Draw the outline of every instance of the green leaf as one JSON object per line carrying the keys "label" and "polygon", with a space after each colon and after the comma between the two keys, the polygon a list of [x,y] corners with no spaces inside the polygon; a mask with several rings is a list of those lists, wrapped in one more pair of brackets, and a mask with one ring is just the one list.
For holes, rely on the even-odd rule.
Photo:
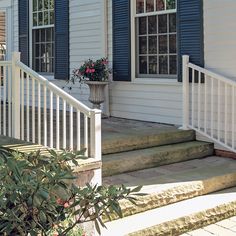
{"label": "green leaf", "polygon": [[95,222],[94,220],[95,224],[96,231],[97,231],[100,236],[101,234],[101,232],[99,224],[97,220],[95,218]]}

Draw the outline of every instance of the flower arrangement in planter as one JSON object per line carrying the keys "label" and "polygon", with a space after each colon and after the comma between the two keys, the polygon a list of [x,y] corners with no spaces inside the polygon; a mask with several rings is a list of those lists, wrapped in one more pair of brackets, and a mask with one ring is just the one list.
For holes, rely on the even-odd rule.
{"label": "flower arrangement in planter", "polygon": [[103,82],[107,82],[109,78],[109,75],[111,72],[108,66],[108,62],[107,58],[101,58],[95,61],[91,59],[86,60],[78,69],[74,69],[73,72],[71,80],[74,84],[76,81],[77,80],[79,80],[79,82],[92,81]]}
{"label": "flower arrangement in planter", "polygon": [[107,58],[101,58],[95,61],[91,59],[86,60],[78,69],[74,69],[72,75],[71,82],[75,83],[78,79],[80,83],[85,83],[89,86],[90,90],[90,92],[89,101],[93,104],[93,108],[95,108],[100,109],[101,105],[101,103],[103,103],[105,99],[104,93],[104,89],[108,84],[109,74],[110,76],[111,71],[108,66],[108,62]]}

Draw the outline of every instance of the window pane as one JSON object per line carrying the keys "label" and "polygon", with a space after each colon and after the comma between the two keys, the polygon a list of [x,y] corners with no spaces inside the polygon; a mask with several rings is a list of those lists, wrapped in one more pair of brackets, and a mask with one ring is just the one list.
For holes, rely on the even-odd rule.
{"label": "window pane", "polygon": [[148,17],[148,33],[151,34],[156,34],[157,32],[157,17],[155,16],[152,16]]}
{"label": "window pane", "polygon": [[165,0],[156,0],[156,4],[157,8],[158,11],[163,10],[165,10]]}
{"label": "window pane", "polygon": [[171,55],[169,58],[170,72],[170,74],[177,74],[177,56],[175,56]]}
{"label": "window pane", "polygon": [[40,70],[40,66],[39,59],[35,59],[35,63],[34,67],[35,65],[35,69],[38,73]]}
{"label": "window pane", "polygon": [[35,57],[39,57],[40,55],[40,44],[36,44],[35,47]]}
{"label": "window pane", "polygon": [[43,14],[44,13],[40,12],[38,14],[38,26],[42,26],[43,24]]}
{"label": "window pane", "polygon": [[41,38],[40,42],[45,42],[46,41],[45,30],[46,29],[42,29],[40,30],[41,34]]}
{"label": "window pane", "polygon": [[48,11],[45,11],[44,14],[44,25],[48,25],[49,23],[49,16]]}
{"label": "window pane", "polygon": [[144,13],[144,0],[136,0],[136,13]]}
{"label": "window pane", "polygon": [[157,74],[157,57],[155,56],[150,56],[149,59],[149,74]]}
{"label": "window pane", "polygon": [[176,53],[176,35],[175,34],[173,35],[169,35],[169,53]]}
{"label": "window pane", "polygon": [[41,44],[41,48],[40,57],[45,57],[45,44]]}
{"label": "window pane", "polygon": [[160,36],[159,37],[159,53],[162,54],[166,54],[168,52],[167,41],[167,37],[166,35],[162,35]]}
{"label": "window pane", "polygon": [[44,0],[44,9],[47,10],[49,6],[48,5],[48,0]]}
{"label": "window pane", "polygon": [[168,74],[168,59],[167,61],[168,57],[166,56],[159,56],[159,74]]}
{"label": "window pane", "polygon": [[175,13],[173,14],[169,14],[169,32],[176,32],[176,14]]}
{"label": "window pane", "polygon": [[52,28],[47,28],[46,31],[46,40],[47,42],[51,42],[52,40]]}
{"label": "window pane", "polygon": [[40,12],[43,8],[43,4],[42,1],[44,0],[38,0],[38,9]]}
{"label": "window pane", "polygon": [[146,0],[146,12],[153,12],[154,10],[154,0]]}
{"label": "window pane", "polygon": [[150,36],[149,39],[149,54],[157,54],[157,36]]}
{"label": "window pane", "polygon": [[147,18],[145,17],[140,17],[139,20],[139,35],[145,35],[147,32]]}
{"label": "window pane", "polygon": [[54,11],[50,11],[50,20],[49,24],[54,24]]}
{"label": "window pane", "polygon": [[141,56],[139,58],[139,70],[140,74],[147,74],[147,57]]}
{"label": "window pane", "polygon": [[49,0],[49,9],[54,9],[54,0]]}
{"label": "window pane", "polygon": [[52,57],[53,56],[52,53],[52,44],[48,43],[46,46],[46,51],[47,57]]}
{"label": "window pane", "polygon": [[173,0],[166,0],[167,5],[167,9],[175,9],[176,8],[176,4],[174,3],[177,1]]}
{"label": "window pane", "polygon": [[159,15],[158,18],[158,32],[161,33],[166,33],[167,31],[167,16],[166,14],[164,15]]}
{"label": "window pane", "polygon": [[139,54],[147,54],[147,37],[139,37]]}
{"label": "window pane", "polygon": [[33,11],[37,11],[37,0],[33,0]]}
{"label": "window pane", "polygon": [[33,26],[37,26],[37,16],[38,18],[37,14],[38,13],[33,13]]}

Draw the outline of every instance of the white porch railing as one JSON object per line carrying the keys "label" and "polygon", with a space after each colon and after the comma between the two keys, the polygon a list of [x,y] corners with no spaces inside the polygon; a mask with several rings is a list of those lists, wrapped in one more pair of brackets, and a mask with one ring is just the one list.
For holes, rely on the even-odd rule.
{"label": "white porch railing", "polygon": [[1,83],[0,96],[1,100],[0,115],[0,134],[43,145],[51,148],[62,149],[72,149],[79,150],[86,147],[86,155],[97,160],[101,160],[101,111],[89,108],[43,77],[22,63],[20,61],[20,53],[14,53],[11,61],[0,61],[0,73]]}
{"label": "white porch railing", "polygon": [[[190,128],[195,130],[200,134],[210,139],[216,143],[231,151],[236,152],[235,114],[236,94],[236,82],[214,73],[210,71],[195,65],[189,62],[189,56],[183,56],[183,128],[186,129]],[[191,78],[192,83],[188,82]]]}

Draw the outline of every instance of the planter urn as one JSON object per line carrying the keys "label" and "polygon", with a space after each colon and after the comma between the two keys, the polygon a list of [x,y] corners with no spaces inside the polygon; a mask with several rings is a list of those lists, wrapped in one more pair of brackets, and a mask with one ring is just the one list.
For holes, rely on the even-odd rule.
{"label": "planter urn", "polygon": [[101,105],[105,100],[105,88],[108,84],[108,82],[92,81],[87,81],[85,82],[89,87],[90,91],[89,100],[93,105],[93,109],[101,109]]}

